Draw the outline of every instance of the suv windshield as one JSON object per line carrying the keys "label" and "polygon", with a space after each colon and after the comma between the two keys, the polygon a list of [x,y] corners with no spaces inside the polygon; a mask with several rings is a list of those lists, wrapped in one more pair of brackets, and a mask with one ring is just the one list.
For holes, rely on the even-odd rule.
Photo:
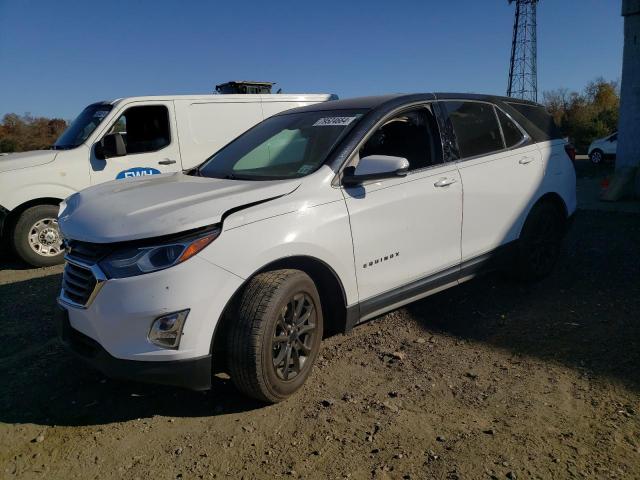
{"label": "suv windshield", "polygon": [[57,140],[53,146],[54,149],[68,149],[77,147],[84,142],[87,138],[98,126],[112,109],[112,105],[99,103],[90,105],[83,110]]}
{"label": "suv windshield", "polygon": [[336,110],[294,113],[270,117],[242,135],[211,157],[198,169],[197,174],[207,177],[246,180],[265,180],[286,179],[300,177],[310,174],[323,165],[332,149],[353,127],[366,110]]}

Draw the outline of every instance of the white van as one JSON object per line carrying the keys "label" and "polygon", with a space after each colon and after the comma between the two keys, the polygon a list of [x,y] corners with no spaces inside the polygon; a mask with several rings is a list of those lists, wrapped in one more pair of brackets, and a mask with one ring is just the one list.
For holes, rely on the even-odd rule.
{"label": "white van", "polygon": [[96,103],[87,106],[55,143],[51,150],[24,152],[0,156],[0,234],[24,261],[37,267],[62,263],[63,249],[57,223],[58,204],[63,199],[84,188],[111,180],[187,170],[194,167],[239,135],[266,118],[288,109],[323,102],[338,97],[328,94],[266,94],[262,95],[220,95],[131,97]]}

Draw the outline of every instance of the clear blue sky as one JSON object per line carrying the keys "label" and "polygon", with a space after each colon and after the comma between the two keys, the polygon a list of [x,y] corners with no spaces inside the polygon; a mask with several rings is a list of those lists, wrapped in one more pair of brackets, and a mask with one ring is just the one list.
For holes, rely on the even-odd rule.
{"label": "clear blue sky", "polygon": [[[514,8],[506,0],[318,1],[253,1],[141,0],[77,1],[57,0],[0,0],[0,115],[11,112],[72,118],[89,102],[131,95],[209,93],[215,84],[232,79],[274,80],[286,92],[332,92],[344,97],[392,92],[453,91],[505,94]],[[617,81],[621,75],[622,33],[621,0],[541,0],[538,11],[539,91],[561,87],[577,90],[598,76]]]}

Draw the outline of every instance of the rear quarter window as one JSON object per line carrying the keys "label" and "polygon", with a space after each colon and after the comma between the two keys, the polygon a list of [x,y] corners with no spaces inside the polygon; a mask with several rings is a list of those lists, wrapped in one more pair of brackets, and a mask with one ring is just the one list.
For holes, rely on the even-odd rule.
{"label": "rear quarter window", "polygon": [[548,139],[563,138],[562,132],[556,124],[551,115],[547,113],[545,109],[541,106],[512,102],[507,102],[507,104],[513,108],[530,122]]}

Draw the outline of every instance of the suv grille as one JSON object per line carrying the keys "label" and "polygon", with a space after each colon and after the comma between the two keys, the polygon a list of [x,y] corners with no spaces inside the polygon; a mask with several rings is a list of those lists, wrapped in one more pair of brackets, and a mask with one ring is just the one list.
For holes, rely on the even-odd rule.
{"label": "suv grille", "polygon": [[104,245],[85,242],[81,242],[76,240],[67,240],[67,252],[69,257],[90,265],[96,263],[110,252],[112,248],[108,245]]}
{"label": "suv grille", "polygon": [[69,300],[75,303],[83,306],[87,304],[97,284],[97,282],[91,270],[72,263],[67,263],[64,270],[62,285],[63,295]]}
{"label": "suv grille", "polygon": [[66,257],[67,263],[64,270],[62,284],[61,300],[75,306],[84,307],[89,304],[96,291],[100,287],[104,277],[96,266],[97,262],[105,256],[111,251],[112,247],[107,245],[102,245],[70,240],[67,243],[67,253]]}

